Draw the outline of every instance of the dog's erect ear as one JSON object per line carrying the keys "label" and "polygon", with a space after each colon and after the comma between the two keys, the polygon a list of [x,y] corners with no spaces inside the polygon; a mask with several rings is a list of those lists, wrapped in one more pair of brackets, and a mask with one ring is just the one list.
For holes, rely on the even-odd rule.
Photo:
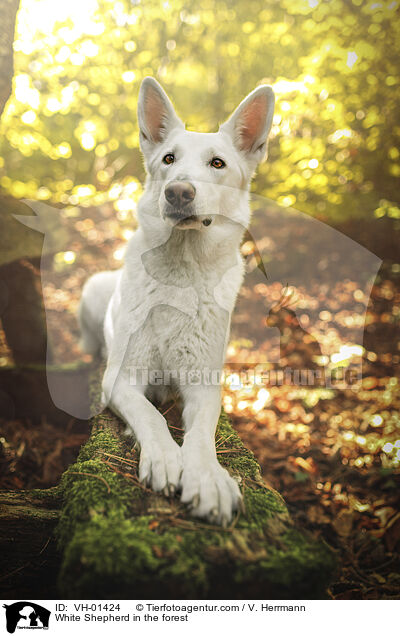
{"label": "dog's erect ear", "polygon": [[259,161],[263,159],[266,153],[268,137],[272,123],[275,99],[273,91],[271,87],[267,85],[261,85],[251,92],[239,105],[228,120],[220,126],[220,131],[227,133],[232,137],[234,144],[239,150],[249,154]]}
{"label": "dog's erect ear", "polygon": [[154,144],[162,142],[170,131],[177,127],[184,128],[184,125],[175,113],[173,106],[165,92],[155,79],[151,77],[147,77],[142,81],[139,93],[138,106],[138,118],[140,134],[140,141],[143,152]]}

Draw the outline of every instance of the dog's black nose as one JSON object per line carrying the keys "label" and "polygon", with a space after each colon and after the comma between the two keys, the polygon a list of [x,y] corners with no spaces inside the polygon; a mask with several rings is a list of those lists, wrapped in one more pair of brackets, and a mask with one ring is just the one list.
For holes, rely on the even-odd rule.
{"label": "dog's black nose", "polygon": [[165,186],[165,197],[168,202],[172,205],[177,208],[182,208],[192,201],[194,199],[196,191],[193,185],[186,181],[174,181]]}

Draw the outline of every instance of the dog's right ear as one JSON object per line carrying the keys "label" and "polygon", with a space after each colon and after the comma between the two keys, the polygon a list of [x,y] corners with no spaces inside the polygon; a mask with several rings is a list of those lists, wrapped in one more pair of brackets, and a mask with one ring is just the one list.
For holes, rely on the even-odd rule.
{"label": "dog's right ear", "polygon": [[234,112],[226,122],[219,127],[221,131],[230,135],[237,149],[245,153],[246,156],[259,162],[266,156],[268,137],[271,128],[273,116],[275,99],[272,87],[267,85],[260,85],[247,96],[239,105]]}
{"label": "dog's right ear", "polygon": [[165,92],[156,80],[151,77],[146,77],[142,82],[140,87],[138,103],[138,117],[140,136],[140,145],[144,155],[153,148],[155,144],[161,143],[173,128],[184,128],[184,125],[175,112],[171,102]]}

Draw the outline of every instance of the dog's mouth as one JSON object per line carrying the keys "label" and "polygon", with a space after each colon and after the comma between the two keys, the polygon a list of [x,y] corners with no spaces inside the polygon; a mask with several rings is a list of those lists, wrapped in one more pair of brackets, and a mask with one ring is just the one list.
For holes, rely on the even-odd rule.
{"label": "dog's mouth", "polygon": [[212,224],[212,219],[209,217],[204,218],[200,218],[194,215],[185,218],[178,222],[178,226],[183,227],[197,225],[201,225],[205,227],[207,227]]}
{"label": "dog's mouth", "polygon": [[212,216],[189,214],[191,213],[184,213],[180,210],[169,209],[163,215],[165,220],[166,220],[175,227],[181,229],[200,229],[204,227],[209,227],[212,222]]}

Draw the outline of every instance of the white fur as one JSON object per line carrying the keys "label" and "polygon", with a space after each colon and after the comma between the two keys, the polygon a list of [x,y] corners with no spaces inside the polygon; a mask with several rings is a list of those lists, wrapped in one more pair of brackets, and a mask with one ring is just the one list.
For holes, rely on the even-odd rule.
{"label": "white fur", "polygon": [[[91,353],[103,350],[108,360],[102,386],[104,402],[123,418],[141,447],[139,479],[168,495],[181,488],[181,501],[191,504],[192,514],[226,526],[241,503],[241,494],[237,483],[217,461],[214,437],[221,406],[221,385],[204,380],[208,372],[222,370],[229,333],[230,318],[243,275],[243,264],[239,249],[242,236],[250,221],[248,198],[249,185],[256,166],[265,155],[274,104],[272,88],[262,85],[249,94],[217,133],[199,133],[186,131],[163,90],[153,78],[146,78],[141,85],[138,107],[141,146],[147,169],[145,190],[138,207],[139,228],[129,242],[123,268],[118,272],[104,272],[91,277],[84,287],[79,313],[84,348]],[[181,447],[172,439],[165,419],[148,398],[164,401],[172,391],[179,394],[183,402],[184,441]],[[195,189],[195,197],[187,207],[189,217],[179,222],[170,214],[179,213],[166,201],[165,187],[175,181],[190,182]],[[135,370],[172,372],[171,386],[151,382]],[[182,371],[200,374],[198,383],[178,377]],[[214,157],[221,158],[227,165],[219,170],[209,164]],[[167,166],[162,160],[167,153],[174,153],[174,162]]]}

